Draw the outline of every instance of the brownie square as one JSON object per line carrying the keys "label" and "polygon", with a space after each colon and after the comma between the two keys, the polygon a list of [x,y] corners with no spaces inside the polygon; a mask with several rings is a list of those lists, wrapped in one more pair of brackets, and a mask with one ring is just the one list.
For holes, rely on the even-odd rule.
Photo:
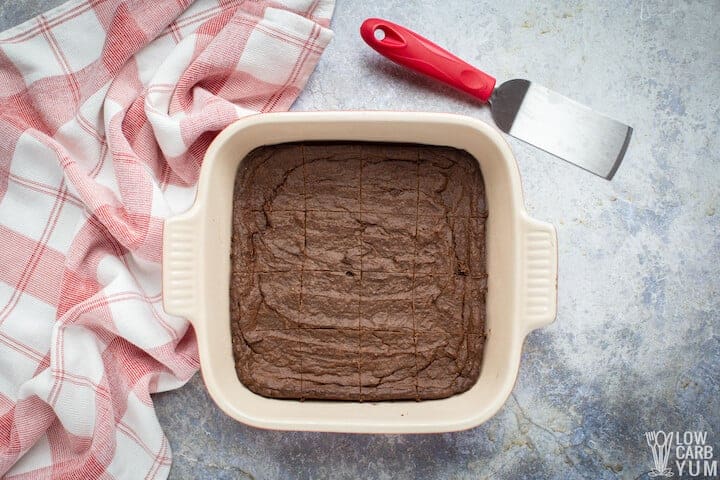
{"label": "brownie square", "polygon": [[231,311],[242,329],[262,331],[285,329],[290,328],[300,320],[300,290],[301,272],[290,272],[260,273],[249,274],[243,273],[231,275]]}
{"label": "brownie square", "polygon": [[415,254],[416,222],[416,216],[362,213],[362,229],[362,270],[369,272],[412,273]]}
{"label": "brownie square", "polygon": [[342,145],[307,145],[303,147],[305,160],[306,184],[306,205],[308,210],[360,212],[361,171],[361,155],[362,151],[359,145]]}
{"label": "brownie square", "polygon": [[359,356],[360,334],[358,330],[336,328],[334,329],[299,330],[297,337],[303,354],[301,363],[302,383],[302,398],[309,399],[360,400]]}
{"label": "brownie square", "polygon": [[456,220],[452,217],[440,216],[419,216],[417,226],[417,245],[414,263],[414,270],[416,274],[452,274],[455,261],[455,247],[452,224]]}
{"label": "brownie square", "polygon": [[346,273],[305,271],[303,275],[302,286],[302,297],[301,324],[302,328],[335,328],[358,329],[360,324],[360,277],[350,272]]}
{"label": "brownie square", "polygon": [[308,211],[307,215],[306,228],[306,257],[305,270],[325,270],[338,272],[355,271],[360,272],[360,265],[362,227],[359,214],[354,213],[315,211]]}
{"label": "brownie square", "polygon": [[469,277],[465,279],[466,287],[465,292],[464,311],[463,316],[467,332],[482,335],[485,333],[486,298],[487,292],[487,275],[480,277]]}
{"label": "brownie square", "polygon": [[249,252],[243,251],[239,252],[239,258],[248,258],[246,265],[254,265],[251,271],[281,271],[300,270],[304,262],[304,229],[305,216],[303,212],[284,211],[276,212],[252,212],[246,212],[246,225],[240,234],[244,239],[249,237],[250,241],[245,243],[246,247],[242,245],[238,248],[250,248]]}
{"label": "brownie square", "polygon": [[231,264],[235,273],[240,272],[248,273],[254,271],[256,262],[253,245],[253,236],[258,230],[255,224],[255,216],[258,212],[245,211],[238,209],[234,209],[233,214],[233,229],[231,239]]}
{"label": "brownie square", "polygon": [[278,398],[295,398],[302,389],[300,365],[304,354],[290,331],[247,331],[239,329],[233,332],[233,346],[236,362],[236,369],[244,384],[252,391],[258,394]]}
{"label": "brownie square", "polygon": [[467,330],[467,320],[464,315],[466,295],[466,277],[445,274],[441,276],[420,275],[415,277],[414,286],[414,301],[415,323],[417,332],[432,333],[430,332],[451,333],[461,337]]}
{"label": "brownie square", "polygon": [[303,210],[305,206],[303,157],[301,151],[288,144],[275,146],[271,149],[256,149],[247,156],[240,165],[236,181],[236,189],[240,201],[245,209],[258,211],[279,210]]}
{"label": "brownie square", "polygon": [[418,171],[417,154],[409,150],[401,149],[378,148],[370,151],[363,157],[362,172],[362,208],[363,212],[415,215],[417,211],[418,193]]}
{"label": "brownie square", "polygon": [[470,200],[465,182],[458,182],[462,177],[467,174],[467,170],[458,165],[450,151],[443,151],[429,158],[422,153],[419,166],[419,196],[418,209],[420,213],[431,215],[468,215],[470,211]]}
{"label": "brownie square", "polygon": [[368,272],[363,274],[360,300],[361,318],[360,327],[365,330],[402,331],[414,331],[413,306],[413,280],[410,274],[397,274]]}
{"label": "brownie square", "polygon": [[443,398],[447,396],[447,392],[460,393],[470,388],[476,381],[479,373],[482,349],[482,337],[474,334],[462,335],[444,334],[434,333],[418,333],[416,347],[417,351],[418,373],[417,377],[418,387],[418,395],[422,398]]}
{"label": "brownie square", "polygon": [[362,399],[368,401],[379,400],[415,398],[417,394],[416,383],[416,367],[414,335],[410,332],[362,331],[360,342],[360,371],[361,393]]}
{"label": "brownie square", "polygon": [[485,219],[482,217],[471,217],[467,219],[468,231],[468,265],[471,276],[484,276],[487,270],[485,261],[486,257],[485,228]]}
{"label": "brownie square", "polygon": [[453,247],[450,269],[453,274],[464,276],[471,275],[470,243],[475,240],[470,237],[469,224],[470,219],[467,217],[450,217],[449,221]]}

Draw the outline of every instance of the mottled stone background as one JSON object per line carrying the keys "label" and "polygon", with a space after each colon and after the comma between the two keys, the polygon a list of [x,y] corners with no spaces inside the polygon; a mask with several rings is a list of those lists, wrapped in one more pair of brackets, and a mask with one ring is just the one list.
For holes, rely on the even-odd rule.
{"label": "mottled stone background", "polygon": [[[394,0],[382,2],[338,0],[333,26],[336,36],[294,110],[382,109],[457,112],[490,121],[488,110],[462,95],[399,69],[363,45],[357,30],[364,17],[379,16],[410,26],[502,80],[517,77],[532,79],[632,125],[636,129],[625,161],[610,183],[510,138],[521,171],[528,209],[532,215],[558,226],[560,265],[558,321],[528,337],[515,390],[503,409],[482,427],[460,433],[416,436],[384,436],[265,432],[241,425],[222,414],[209,398],[198,375],[182,390],[155,396],[159,416],[174,451],[172,478],[630,478],[646,478],[653,461],[643,435],[646,430],[706,430],[716,450],[720,450],[720,157],[720,3],[716,1],[529,1],[507,2]],[[53,0],[0,1],[0,30],[9,27],[61,2]]]}

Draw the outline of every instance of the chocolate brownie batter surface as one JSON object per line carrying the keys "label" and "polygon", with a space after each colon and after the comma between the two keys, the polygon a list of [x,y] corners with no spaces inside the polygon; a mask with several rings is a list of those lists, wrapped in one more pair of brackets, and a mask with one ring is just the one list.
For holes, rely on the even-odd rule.
{"label": "chocolate brownie batter surface", "polygon": [[385,400],[444,398],[469,389],[478,379],[484,341],[486,281],[484,228],[487,215],[482,177],[476,162],[468,153],[450,148],[400,144],[356,143],[295,143],[262,147],[251,152],[241,165],[235,183],[231,264],[231,334],[238,378],[253,392],[275,398],[378,401]]}

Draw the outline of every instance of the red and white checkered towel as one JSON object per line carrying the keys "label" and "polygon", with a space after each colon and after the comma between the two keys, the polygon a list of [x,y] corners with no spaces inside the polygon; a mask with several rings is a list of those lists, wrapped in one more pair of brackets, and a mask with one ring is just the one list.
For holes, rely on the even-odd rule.
{"label": "red and white checkered towel", "polygon": [[160,260],[163,219],[190,207],[203,154],[216,133],[241,115],[287,109],[299,93],[332,35],[328,28],[334,0],[169,0],[145,1],[75,0],[0,35],[0,474],[10,478],[166,478],[170,464],[170,450],[154,412],[150,394],[179,387],[199,368],[194,336],[186,320],[166,314],[162,309]]}

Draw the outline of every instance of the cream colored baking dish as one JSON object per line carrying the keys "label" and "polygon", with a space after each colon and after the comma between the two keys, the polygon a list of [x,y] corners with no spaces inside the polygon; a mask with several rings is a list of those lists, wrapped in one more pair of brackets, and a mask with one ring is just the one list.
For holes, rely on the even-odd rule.
{"label": "cream colored baking dish", "polygon": [[[188,212],[167,220],[164,232],[163,281],[165,309],[170,313],[188,318],[196,330],[203,378],[214,401],[231,417],[257,427],[285,430],[385,433],[449,432],[477,426],[497,412],[511,393],[518,371],[524,338],[532,330],[551,323],[556,315],[557,244],[554,226],[530,218],[524,208],[518,169],[510,148],[497,130],[478,120],[450,114],[385,112],[319,112],[315,113],[276,113],[251,116],[236,122],[219,134],[206,153],[194,205]],[[489,215],[486,228],[488,283],[486,331],[487,335],[479,381],[467,392],[440,400],[366,403],[268,399],[253,393],[238,380],[234,366],[229,321],[229,293],[232,196],[236,171],[245,155],[258,146],[288,142],[313,140],[339,140],[413,143],[450,146],[468,151],[479,163],[484,178]]]}

